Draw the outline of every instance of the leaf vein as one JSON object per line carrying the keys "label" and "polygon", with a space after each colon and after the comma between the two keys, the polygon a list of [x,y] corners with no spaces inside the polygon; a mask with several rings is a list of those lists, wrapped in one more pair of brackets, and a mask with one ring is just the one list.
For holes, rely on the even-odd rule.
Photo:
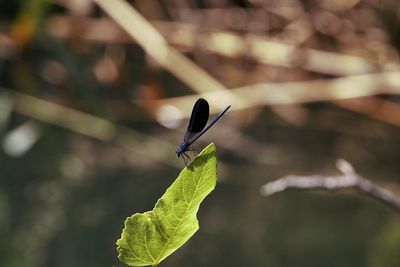
{"label": "leaf vein", "polygon": [[183,195],[184,201],[188,206],[189,204],[187,201],[184,188],[184,183],[182,180],[182,193]]}
{"label": "leaf vein", "polygon": [[169,227],[174,228],[174,226],[168,222],[169,218],[168,220],[168,216],[166,216],[165,219],[164,223],[165,221],[166,225],[167,223]]}
{"label": "leaf vein", "polygon": [[155,215],[155,219],[157,227],[160,233],[164,238],[169,239],[169,238],[166,233],[164,233],[163,229],[161,227],[160,222],[157,215],[156,217]]}
{"label": "leaf vein", "polygon": [[[152,262],[141,258],[136,255],[129,255],[131,256],[127,255],[129,256],[124,256],[125,258],[132,259],[137,259],[143,262],[152,264]],[[130,251],[133,253],[131,250]]]}
{"label": "leaf vein", "polygon": [[[130,251],[133,257],[134,258],[135,258],[144,262],[151,263],[150,261],[143,259],[138,256],[134,253],[132,249],[129,245],[128,243],[128,247],[127,245],[129,251]],[[131,257],[127,256],[129,257],[127,258],[133,258]],[[134,242],[136,242],[135,240]]]}
{"label": "leaf vein", "polygon": [[145,247],[145,244],[143,244],[133,239],[135,238],[132,238],[131,240],[131,241],[137,244],[137,245]]}
{"label": "leaf vein", "polygon": [[172,209],[174,214],[177,219],[179,219],[179,217],[176,212],[175,209],[174,199],[173,201],[172,199]]}
{"label": "leaf vein", "polygon": [[[203,165],[201,170],[200,177],[200,178],[196,184],[196,187],[192,196],[192,200],[191,200],[183,213],[184,215],[180,219],[178,223],[172,233],[170,237],[166,243],[162,250],[158,256],[156,260],[156,264],[158,261],[162,256],[166,248],[170,246],[169,245],[171,241],[174,237],[175,233],[181,224],[183,219],[184,219],[187,212],[190,208],[191,204],[193,203],[192,201],[196,194],[198,187],[199,183],[201,183],[201,179],[202,180],[205,167],[205,165]],[[210,159],[211,155],[210,153],[206,161],[206,162]],[[185,195],[183,195],[185,200],[186,203]],[[182,183],[182,189],[183,187],[183,181]],[[184,193],[183,189],[182,192]],[[180,218],[178,217],[177,217],[178,219]],[[174,205],[173,208],[174,210]]]}
{"label": "leaf vein", "polygon": [[148,224],[146,222],[145,224],[145,236],[144,234],[145,247],[148,254],[153,261],[154,262],[155,260],[151,253],[150,252],[147,245],[147,228]]}

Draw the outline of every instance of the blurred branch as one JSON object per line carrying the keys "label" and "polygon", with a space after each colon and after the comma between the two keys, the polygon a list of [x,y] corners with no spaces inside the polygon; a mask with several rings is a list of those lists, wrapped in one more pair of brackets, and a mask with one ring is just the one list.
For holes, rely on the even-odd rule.
{"label": "blurred branch", "polygon": [[390,191],[380,186],[361,176],[355,172],[352,165],[346,161],[339,159],[336,164],[337,168],[342,172],[342,175],[336,176],[322,176],[318,175],[314,176],[300,176],[290,175],[268,183],[261,187],[260,191],[262,195],[267,196],[280,192],[290,188],[307,189],[312,189],[316,190],[321,189],[330,191],[335,190],[353,188],[366,195],[386,205],[391,207],[400,212],[400,198]]}
{"label": "blurred branch", "polygon": [[[391,94],[400,95],[400,72],[386,72],[382,73],[360,75],[334,79],[330,79],[295,82],[257,84],[229,90],[239,98],[243,99],[246,104],[240,107],[247,108],[259,105],[278,105],[308,103],[318,101],[332,101],[357,98],[377,95],[382,94]],[[187,102],[191,103],[199,96],[187,96],[172,98],[165,100],[160,100],[161,104],[167,104],[175,106],[179,108],[185,107]],[[208,98],[212,97],[214,98],[219,96],[221,92],[202,93],[202,96]],[[232,106],[235,109],[240,109],[233,101]]]}
{"label": "blurred branch", "polygon": [[129,150],[173,167],[181,168],[181,163],[172,156],[176,148],[169,143],[160,139],[152,137],[126,127],[116,125],[107,120],[54,103],[31,96],[2,88],[1,90],[9,91],[14,111],[34,119],[70,130],[98,140],[110,142]]}
{"label": "blurred branch", "polygon": [[[193,49],[198,48],[224,56],[231,57],[247,56],[263,64],[294,68],[301,68],[305,70],[320,73],[342,76],[368,73],[385,67],[374,63],[364,58],[336,53],[298,47],[293,45],[282,42],[269,40],[268,38],[252,34],[248,34],[244,36],[228,32],[220,31],[199,31],[196,27],[178,23],[154,22],[161,31],[165,32],[168,39],[172,44],[183,47]],[[197,41],[201,39],[201,44]]]}
{"label": "blurred branch", "polygon": [[74,18],[71,16],[63,16],[55,15],[50,17],[47,24],[48,30],[52,35],[58,38],[64,39],[69,38],[73,38],[74,34],[79,34],[79,37],[89,42],[110,43],[126,44],[134,42],[130,36],[125,32],[112,20],[108,18],[96,18],[86,17],[81,21],[80,26],[80,32],[74,32]]}
{"label": "blurred branch", "polygon": [[[239,107],[243,101],[234,97],[229,92],[220,82],[210,76],[209,74],[176,50],[169,46],[167,42],[159,32],[139,13],[127,2],[123,0],[116,0],[112,1],[106,0],[93,0],[120,26],[160,65],[172,73],[198,93],[222,91],[225,93],[219,95],[219,98],[209,98],[208,100],[215,105],[222,108],[221,104],[225,102],[236,102]],[[227,101],[221,101],[221,95]],[[232,101],[234,99],[237,101]]]}
{"label": "blurred branch", "polygon": [[[377,64],[370,60],[360,57],[331,52],[327,52],[314,49],[305,48],[301,48],[291,44],[286,44],[282,42],[269,40],[264,37],[252,34],[240,35],[225,31],[203,31],[196,25],[174,22],[152,21],[152,23],[163,35],[172,44],[186,51],[189,50],[200,49],[220,55],[228,57],[237,57],[244,56],[249,57],[263,64],[294,68],[301,68],[308,71],[332,75],[343,76],[369,73],[375,70],[398,69],[399,66],[392,64]],[[91,41],[98,42],[114,42],[125,43],[130,42],[128,36],[117,27],[113,22],[108,19],[102,19],[86,18],[82,23],[81,38]],[[49,29],[51,33],[59,38],[70,38],[72,30],[75,24],[72,17],[60,16],[54,16],[49,21]],[[198,42],[199,38],[203,41]],[[200,92],[205,91],[202,88]]]}
{"label": "blurred branch", "polygon": [[400,127],[400,106],[399,104],[389,100],[385,100],[377,97],[367,97],[369,98],[357,99],[353,99],[338,101],[333,102],[338,106],[345,109],[360,113],[373,118],[395,126]]}
{"label": "blurred branch", "polygon": [[[293,68],[300,68],[305,70],[314,72],[340,76],[361,74],[371,72],[378,69],[377,65],[366,59],[359,57],[330,52],[321,51],[315,49],[303,48],[277,41],[269,40],[268,38],[252,34],[241,36],[233,33],[220,31],[208,32],[200,33],[182,25],[175,24],[173,28],[176,28],[175,32],[169,31],[169,39],[172,44],[194,48],[197,47],[216,54],[228,57],[233,57],[246,56],[263,64]],[[200,45],[196,43],[200,35],[202,41]]]}

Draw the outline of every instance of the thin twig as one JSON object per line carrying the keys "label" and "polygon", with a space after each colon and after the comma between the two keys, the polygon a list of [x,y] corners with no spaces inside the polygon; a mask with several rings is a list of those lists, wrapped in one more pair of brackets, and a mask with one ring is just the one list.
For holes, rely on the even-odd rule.
{"label": "thin twig", "polygon": [[400,127],[400,104],[395,102],[391,100],[384,99],[377,96],[375,97],[369,97],[361,99],[351,99],[332,102],[342,108],[365,115],[383,122]]}
{"label": "thin twig", "polygon": [[[326,79],[307,81],[272,83],[265,83],[245,86],[239,88],[231,89],[230,93],[234,94],[239,98],[244,100],[245,105],[238,106],[232,101],[232,106],[237,109],[253,107],[259,105],[280,105],[309,103],[319,101],[333,101],[351,99],[377,95],[382,94],[389,94],[400,95],[400,72],[394,71],[392,72],[386,72],[351,76],[327,80]],[[182,110],[188,102],[194,102],[198,95],[185,96],[172,98],[164,100],[160,100],[160,105],[166,104],[172,105]],[[222,94],[219,92],[210,92],[201,95],[206,98],[216,98]]]}
{"label": "thin twig", "polygon": [[[224,85],[201,68],[169,45],[162,35],[132,6],[127,2],[123,0],[116,0],[112,1],[106,0],[93,0],[123,29],[160,65],[173,74],[197,93],[213,92],[219,95],[208,99],[211,103],[217,106],[223,107],[222,103],[229,103],[236,102],[238,107],[243,101],[230,93]],[[227,100],[221,102],[221,97]]]}
{"label": "thin twig", "polygon": [[[396,69],[400,67],[394,63],[390,64],[387,63],[379,64],[367,58],[360,57],[308,48],[299,47],[294,45],[268,39],[262,36],[251,34],[240,35],[227,31],[201,31],[199,26],[178,22],[154,21],[150,23],[159,31],[160,31],[169,43],[177,47],[183,48],[185,51],[189,50],[200,49],[227,57],[233,57],[245,56],[250,57],[261,63],[276,66],[281,66],[291,68],[298,68],[319,73],[342,76],[365,74],[378,70]],[[111,20],[106,18],[85,18],[82,22],[82,31],[79,32],[80,37],[90,42],[115,43],[129,43],[134,41]],[[73,38],[72,31],[74,24],[74,18],[67,16],[54,16],[49,19],[48,28],[51,34],[59,38]],[[299,58],[300,55],[306,59],[299,65]],[[203,41],[198,43],[199,38]],[[99,32],[99,28],[104,30]]]}
{"label": "thin twig", "polygon": [[105,119],[86,113],[79,111],[51,102],[25,94],[12,91],[0,86],[0,90],[8,92],[8,96],[13,106],[13,110],[18,113],[43,122],[58,126],[101,141],[111,142],[121,147],[152,159],[169,166],[180,168],[182,163],[170,155],[175,151],[175,147],[168,142],[161,139],[149,136],[133,129],[115,124]]}
{"label": "thin twig", "polygon": [[262,195],[266,196],[281,192],[289,188],[308,189],[321,189],[330,191],[333,190],[352,188],[356,189],[360,192],[386,205],[391,207],[397,211],[400,211],[400,198],[392,192],[372,182],[356,173],[351,165],[346,161],[341,159],[337,161],[337,167],[342,173],[342,175],[334,176],[322,176],[318,175],[312,176],[302,176],[290,175],[268,183],[261,187],[260,191]]}

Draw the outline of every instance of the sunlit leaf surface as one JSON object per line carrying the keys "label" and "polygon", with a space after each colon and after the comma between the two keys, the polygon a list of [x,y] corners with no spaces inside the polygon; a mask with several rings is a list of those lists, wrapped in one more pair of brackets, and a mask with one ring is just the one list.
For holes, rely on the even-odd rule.
{"label": "sunlit leaf surface", "polygon": [[214,188],[216,184],[216,152],[214,144],[210,144],[197,156],[189,166],[184,169],[162,197],[157,202],[155,208],[151,211],[140,214],[139,213],[127,218],[121,238],[117,242],[119,255],[119,259],[126,264],[133,266],[137,266],[156,265],[181,246],[198,230],[199,226],[196,216],[200,204],[203,200]]}

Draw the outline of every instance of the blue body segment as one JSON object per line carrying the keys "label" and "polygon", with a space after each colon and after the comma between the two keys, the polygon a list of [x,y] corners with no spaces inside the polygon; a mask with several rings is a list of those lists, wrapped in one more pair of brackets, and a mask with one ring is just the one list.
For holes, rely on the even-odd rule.
{"label": "blue body segment", "polygon": [[183,141],[179,146],[176,152],[177,157],[184,155],[188,156],[185,153],[193,143],[212,127],[227,111],[232,105],[227,106],[208,126],[204,127],[208,119],[209,114],[209,109],[208,102],[200,97],[195,104],[192,112],[189,125]]}

